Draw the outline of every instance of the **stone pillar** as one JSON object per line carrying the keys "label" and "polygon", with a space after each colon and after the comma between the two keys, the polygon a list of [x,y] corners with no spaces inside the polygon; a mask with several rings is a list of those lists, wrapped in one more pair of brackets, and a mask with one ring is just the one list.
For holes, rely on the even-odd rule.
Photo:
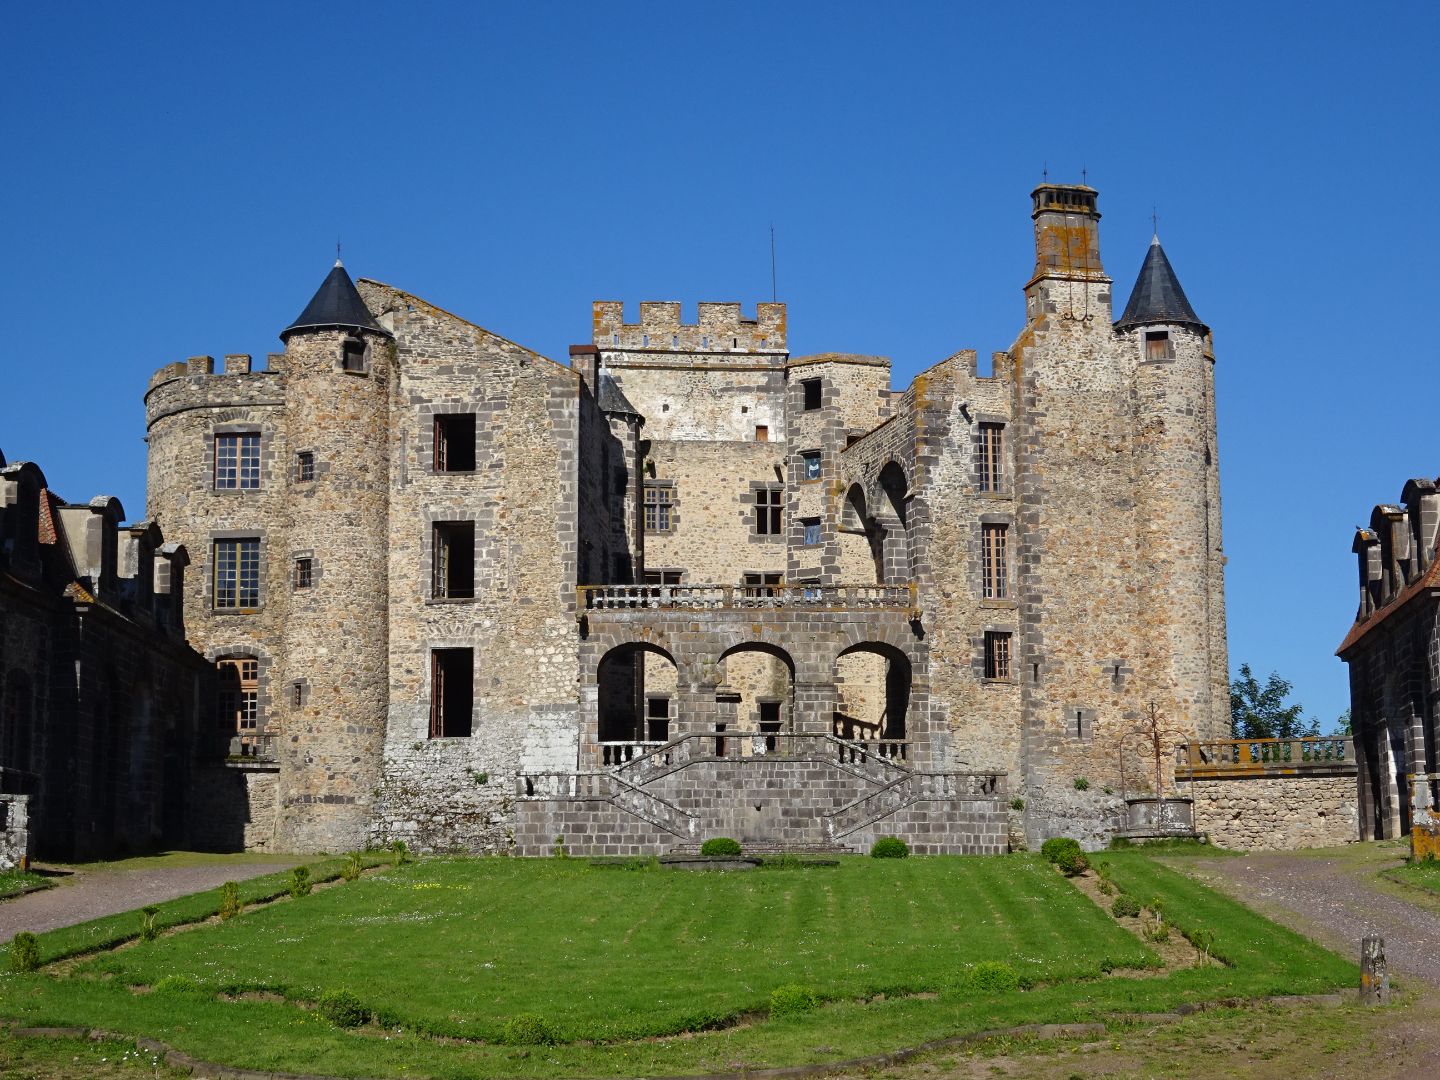
{"label": "stone pillar", "polygon": [[831,732],[837,700],[836,689],[833,682],[802,682],[797,679],[794,687],[793,708],[793,726],[796,734],[827,734]]}
{"label": "stone pillar", "polygon": [[1384,939],[1378,936],[1373,935],[1362,938],[1361,951],[1361,970],[1360,1003],[1367,1005],[1381,1005],[1389,1003],[1391,995],[1387,964],[1384,951]]}

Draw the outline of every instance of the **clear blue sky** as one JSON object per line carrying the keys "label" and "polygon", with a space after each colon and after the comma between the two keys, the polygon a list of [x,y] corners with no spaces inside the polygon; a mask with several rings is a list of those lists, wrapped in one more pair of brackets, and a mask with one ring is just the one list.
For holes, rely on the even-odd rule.
{"label": "clear blue sky", "polygon": [[552,357],[587,337],[592,299],[768,300],[770,222],[777,228],[779,297],[789,303],[793,351],[833,349],[890,355],[898,384],[958,349],[1005,350],[1020,327],[1031,251],[1028,193],[1046,165],[1055,180],[1088,180],[1101,191],[1103,257],[1123,303],[1148,243],[1153,203],[1166,249],[1197,311],[1215,328],[1232,661],[1290,677],[1307,710],[1327,724],[1348,704],[1344,667],[1331,656],[1355,612],[1351,531],[1375,502],[1395,500],[1407,476],[1440,474],[1440,442],[1422,402],[1435,396],[1437,38],[1440,6],[1399,3],[1112,4],[1077,4],[35,4],[10,6],[0,54],[5,223],[0,278],[9,318],[0,346],[0,446],[11,460],[36,459],[64,498],[118,494],[134,519],[144,515],[143,389],[152,369],[191,354],[268,353],[326,273],[340,236],[351,272],[398,284]]}

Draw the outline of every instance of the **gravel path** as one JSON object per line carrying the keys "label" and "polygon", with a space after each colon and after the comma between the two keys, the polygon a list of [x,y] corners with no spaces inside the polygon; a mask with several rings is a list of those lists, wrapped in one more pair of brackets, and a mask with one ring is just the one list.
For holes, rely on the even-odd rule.
{"label": "gravel path", "polygon": [[1418,976],[1440,987],[1440,903],[1421,891],[1377,878],[1378,871],[1401,864],[1395,850],[1358,847],[1327,852],[1293,853],[1259,853],[1239,858],[1189,859],[1170,863],[1227,892],[1270,917],[1358,961],[1361,937],[1375,933],[1384,937],[1390,970]]}
{"label": "gravel path", "polygon": [[127,869],[80,870],[53,889],[32,893],[0,903],[0,941],[6,941],[19,931],[42,932],[216,887],[228,880],[243,880],[290,868],[292,862],[268,864],[242,863]]}

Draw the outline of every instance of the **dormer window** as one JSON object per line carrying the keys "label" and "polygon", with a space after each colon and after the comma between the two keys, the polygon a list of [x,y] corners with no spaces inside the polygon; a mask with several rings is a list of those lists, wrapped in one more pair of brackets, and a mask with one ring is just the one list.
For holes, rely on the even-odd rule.
{"label": "dormer window", "polygon": [[1173,359],[1174,354],[1169,332],[1163,331],[1145,331],[1144,336],[1144,360],[1149,361],[1159,361]]}
{"label": "dormer window", "polygon": [[350,372],[364,372],[366,368],[366,355],[367,347],[363,340],[356,338],[347,338],[342,342],[341,351],[341,369]]}

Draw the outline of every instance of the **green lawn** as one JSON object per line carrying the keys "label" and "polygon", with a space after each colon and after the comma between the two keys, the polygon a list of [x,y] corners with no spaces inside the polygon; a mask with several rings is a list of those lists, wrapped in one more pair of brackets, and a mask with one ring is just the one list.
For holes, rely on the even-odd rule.
{"label": "green lawn", "polygon": [[0,871],[0,901],[37,888],[51,888],[52,882],[38,874],[18,870]]}
{"label": "green lawn", "polygon": [[[63,974],[6,975],[0,983],[0,1013],[33,1024],[80,1024],[159,1038],[195,1056],[250,1068],[376,1076],[607,1075],[668,1074],[839,1060],[1008,1023],[1067,1021],[1240,995],[1313,992],[1355,983],[1354,967],[1138,853],[1105,855],[1116,881],[1140,897],[1163,896],[1167,916],[1214,929],[1217,953],[1232,964],[1160,975],[1103,975],[1111,969],[1140,969],[1158,962],[1151,952],[1036,857],[846,859],[837,867],[711,874],[599,867],[577,860],[432,859],[302,898],[248,911],[241,918],[79,960]],[[302,1007],[335,987],[352,990],[383,1024],[346,1032]],[[530,1011],[558,1028],[564,1045],[532,1048],[496,1045],[506,1019]],[[1004,959],[1031,988],[1007,994],[980,994],[962,986],[967,964]],[[778,1020],[764,1015],[771,989],[792,982],[812,987],[828,1004],[814,1012]],[[43,956],[73,954],[79,940],[103,940],[111,935],[69,931],[40,937]],[[200,992],[149,991],[169,975],[191,980]],[[237,997],[252,990],[279,997]]]}
{"label": "green lawn", "polygon": [[1396,881],[1427,890],[1440,896],[1440,861],[1431,859],[1414,862],[1385,871],[1384,876]]}

